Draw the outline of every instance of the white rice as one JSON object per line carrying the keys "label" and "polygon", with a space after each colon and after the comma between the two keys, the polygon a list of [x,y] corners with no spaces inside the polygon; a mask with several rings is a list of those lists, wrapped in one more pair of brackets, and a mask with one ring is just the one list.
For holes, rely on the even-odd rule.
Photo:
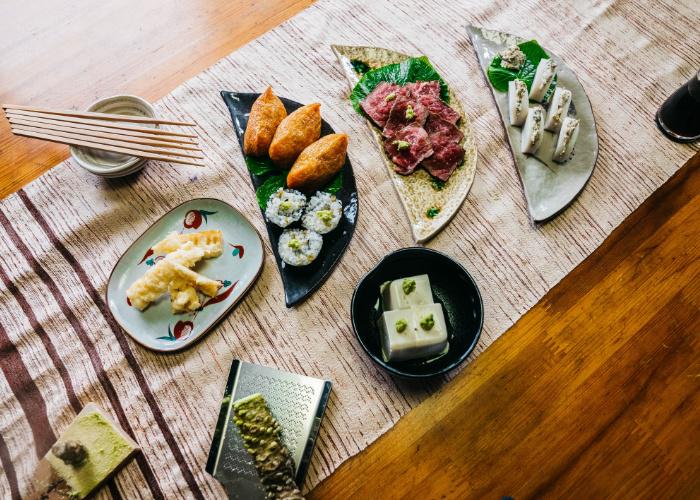
{"label": "white rice", "polygon": [[278,251],[280,256],[285,263],[294,266],[304,266],[312,263],[318,256],[322,247],[323,241],[322,236],[314,231],[303,229],[287,229],[281,234],[278,244]]}
{"label": "white rice", "polygon": [[331,231],[337,227],[342,216],[342,202],[333,195],[325,192],[317,192],[309,201],[304,215],[302,219],[302,225],[306,228],[314,231],[320,234],[325,234]]}
{"label": "white rice", "polygon": [[265,212],[266,218],[272,223],[284,228],[297,221],[301,218],[306,201],[306,196],[300,192],[295,190],[285,190],[281,188],[272,194],[268,200]]}

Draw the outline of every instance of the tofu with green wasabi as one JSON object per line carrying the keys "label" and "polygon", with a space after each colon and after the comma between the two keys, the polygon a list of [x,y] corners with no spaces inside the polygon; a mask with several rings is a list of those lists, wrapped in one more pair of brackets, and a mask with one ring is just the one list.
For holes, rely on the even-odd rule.
{"label": "tofu with green wasabi", "polygon": [[444,351],[447,346],[447,328],[441,304],[426,304],[405,309],[390,310],[383,313],[379,321],[383,359],[387,362],[392,362],[433,357]]}
{"label": "tofu with green wasabi", "polygon": [[384,285],[381,290],[382,304],[385,311],[400,309],[407,309],[413,306],[429,304],[433,304],[433,298],[429,278],[427,274],[422,274],[392,281]]}

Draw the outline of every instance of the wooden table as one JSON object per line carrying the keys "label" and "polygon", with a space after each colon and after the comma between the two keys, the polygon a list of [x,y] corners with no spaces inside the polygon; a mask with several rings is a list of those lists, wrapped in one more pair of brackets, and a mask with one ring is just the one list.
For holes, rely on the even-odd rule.
{"label": "wooden table", "polygon": [[[399,421],[393,429],[358,456],[348,461],[309,495],[313,498],[560,497],[700,497],[700,154],[696,156],[612,233],[605,243],[551,291],[542,300],[450,384]],[[278,0],[263,2],[215,0],[102,2],[97,10],[89,0],[35,3],[13,0],[0,4],[0,102],[83,107],[98,97],[125,91],[155,99],[168,93],[178,84],[310,4],[312,0]],[[0,124],[0,198],[10,194],[68,156],[65,147],[10,136],[5,119]],[[106,33],[103,28],[106,19],[114,32]]]}

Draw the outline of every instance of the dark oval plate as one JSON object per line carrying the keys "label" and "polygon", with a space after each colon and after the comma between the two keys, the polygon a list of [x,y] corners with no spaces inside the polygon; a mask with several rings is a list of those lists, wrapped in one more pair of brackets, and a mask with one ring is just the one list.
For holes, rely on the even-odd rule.
{"label": "dark oval plate", "polygon": [[[351,308],[353,329],[361,345],[374,362],[392,374],[409,378],[424,378],[443,374],[461,364],[474,349],[479,339],[483,323],[483,304],[477,285],[465,268],[449,257],[437,251],[421,247],[403,248],[386,256],[366,275],[360,280],[353,294]],[[443,306],[447,327],[449,348],[446,353],[430,359],[421,359],[398,362],[385,362],[382,357],[379,329],[376,324],[381,315],[380,302],[380,285],[387,281],[428,273],[435,302]]]}
{"label": "dark oval plate", "polygon": [[[286,265],[281,259],[278,252],[278,241],[283,229],[265,220],[268,235],[284,287],[286,306],[291,307],[303,301],[317,289],[327,279],[345,251],[353,235],[356,223],[358,207],[358,196],[352,168],[349,158],[346,159],[342,172],[342,188],[333,194],[343,203],[343,216],[337,228],[323,236],[323,247],[317,259],[309,266],[297,267]],[[260,94],[222,91],[221,94],[231,114],[234,128],[242,151],[244,133],[246,128],[251,107]],[[257,190],[272,174],[256,175],[248,169],[254,189]],[[280,98],[289,114],[304,105],[303,104],[284,98]],[[335,133],[333,129],[326,121],[322,120],[321,136]],[[298,227],[297,223],[289,227]],[[260,211],[265,219],[264,211]],[[247,164],[248,158],[244,155]]]}

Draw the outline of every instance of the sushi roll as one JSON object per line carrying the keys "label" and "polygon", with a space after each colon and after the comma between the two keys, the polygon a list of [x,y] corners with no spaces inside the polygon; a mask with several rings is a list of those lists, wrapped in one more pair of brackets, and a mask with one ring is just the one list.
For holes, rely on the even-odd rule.
{"label": "sushi roll", "polygon": [[340,221],[342,214],[342,203],[334,195],[323,192],[317,192],[309,201],[305,213],[302,218],[302,224],[305,228],[316,232],[320,234],[325,234],[331,231],[337,227]]}
{"label": "sushi roll", "polygon": [[303,211],[307,200],[304,194],[295,190],[285,190],[281,188],[272,194],[268,200],[265,212],[267,220],[280,227],[284,228],[297,221],[302,217]]}
{"label": "sushi roll", "polygon": [[555,75],[556,63],[550,59],[541,59],[537,67],[534,79],[530,89],[530,93],[529,98],[534,101],[541,103],[552,82]]}
{"label": "sushi roll", "polygon": [[563,120],[567,116],[571,101],[572,96],[571,91],[562,87],[557,87],[554,92],[545,123],[545,129],[552,132],[557,132],[560,130]]}
{"label": "sushi roll", "polygon": [[306,229],[286,229],[279,238],[278,247],[278,251],[281,258],[285,263],[294,266],[304,266],[312,263],[318,256],[322,247],[323,241],[322,236],[314,231]]}
{"label": "sushi roll", "polygon": [[519,79],[516,79],[509,82],[508,91],[508,98],[510,114],[510,124],[513,126],[522,126],[526,119],[528,114],[528,102],[529,100],[527,87],[524,81]]}
{"label": "sushi roll", "polygon": [[579,132],[579,120],[571,117],[566,117],[563,121],[553,156],[553,160],[557,162],[564,162],[569,159],[573,151]]}
{"label": "sushi roll", "polygon": [[536,105],[529,108],[527,118],[523,127],[522,131],[521,152],[524,154],[535,154],[542,142],[544,133],[544,110],[541,105]]}

